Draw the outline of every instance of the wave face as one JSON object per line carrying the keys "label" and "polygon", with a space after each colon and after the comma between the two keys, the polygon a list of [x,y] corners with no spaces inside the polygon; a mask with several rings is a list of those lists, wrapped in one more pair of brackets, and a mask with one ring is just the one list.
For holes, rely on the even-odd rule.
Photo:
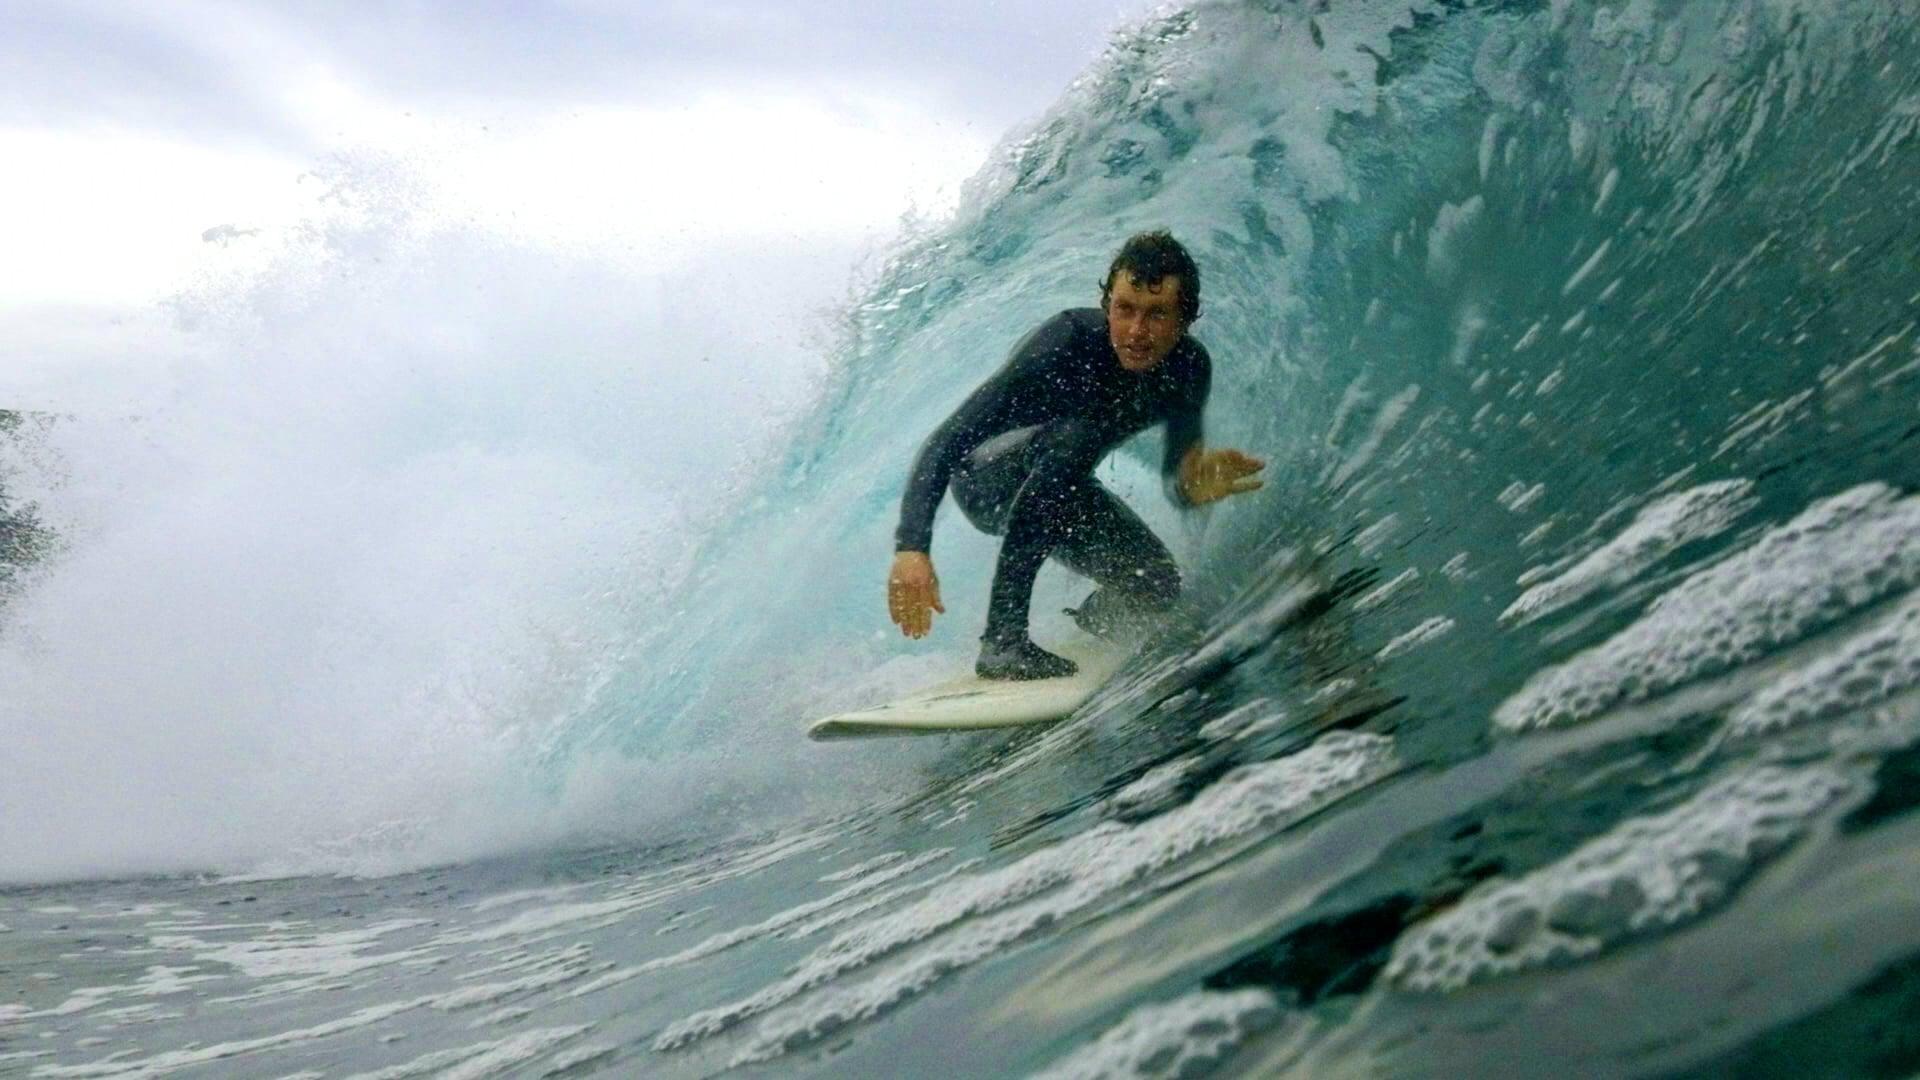
{"label": "wave face", "polygon": [[[921,440],[1033,324],[1062,307],[1087,304],[1120,237],[1167,225],[1201,256],[1207,309],[1194,330],[1218,358],[1208,440],[1251,449],[1272,461],[1265,492],[1186,519],[1162,505],[1153,480],[1154,434],[1120,452],[1103,474],[1175,544],[1212,638],[1227,642],[1237,684],[1310,693],[1297,674],[1268,670],[1273,634],[1248,619],[1306,578],[1352,593],[1327,670],[1417,705],[1422,760],[1476,755],[1494,737],[1571,662],[1591,668],[1597,696],[1614,705],[1740,668],[1852,619],[1911,584],[1902,569],[1841,571],[1859,543],[1903,564],[1911,537],[1897,496],[1913,486],[1914,225],[1906,211],[1920,101],[1902,51],[1915,31],[1896,4],[1545,4],[1207,4],[1169,14],[1126,34],[1032,131],[1005,144],[951,227],[910,247],[857,309],[830,385],[753,498],[706,537],[697,572],[626,678],[603,694],[604,717],[571,735],[651,753],[763,727],[768,712],[818,709],[817,693],[939,649],[964,657],[979,626],[993,547],[947,508],[935,545],[952,613],[928,647],[893,638],[877,602],[904,468]],[[1765,639],[1736,655],[1688,661],[1641,640],[1653,623],[1685,638],[1711,624]],[[1853,518],[1797,542],[1775,536],[1835,501],[1885,503],[1883,531]],[[1798,543],[1797,563],[1750,554],[1739,604],[1702,572],[1745,550]],[[1767,597],[1812,605],[1780,627]],[[1536,708],[1589,715],[1602,706],[1557,699]],[[1067,601],[1082,587],[1061,576],[1041,588]]]}
{"label": "wave face", "polygon": [[[1081,717],[966,788],[968,799],[1027,798],[1073,813],[1179,814],[1230,765],[1292,755],[1332,728],[1387,741],[1398,776],[1306,828],[1363,842],[1365,868],[1283,903],[1304,908],[1154,988],[1153,998],[1285,1013],[1288,1023],[1231,1051],[1248,1072],[1337,1070],[1437,1016],[1449,1034],[1378,1052],[1418,1073],[1519,1051],[1556,1025],[1512,988],[1545,971],[1585,994],[1690,929],[1727,998],[1670,1023],[1642,1003],[1623,1010],[1687,1048],[1647,1059],[1697,1063],[1790,1016],[1845,1015],[1848,987],[1910,969],[1920,942],[1909,930],[1829,964],[1805,955],[1816,865],[1844,877],[1881,823],[1912,805],[1920,535],[1916,217],[1920,84],[1912,12],[1893,2],[1196,4],[1128,32],[1041,122],[1004,145],[952,226],[911,246],[859,306],[831,384],[752,502],[707,539],[699,570],[635,668],[555,753],[601,743],[656,754],[708,740],[783,747],[799,719],[969,656],[995,549],[947,508],[934,545],[950,610],[929,647],[899,642],[878,601],[903,470],[923,436],[1045,315],[1091,301],[1107,257],[1126,233],[1165,225],[1195,248],[1206,276],[1200,336],[1217,359],[1209,438],[1270,459],[1266,490],[1185,519],[1160,501],[1154,435],[1122,450],[1102,473],[1172,541],[1187,572],[1200,629],[1163,646]],[[1734,934],[1780,947],[1821,971],[1771,1015],[1710,1038],[1699,1031],[1733,1008]],[[746,1060],[763,1060],[892,1008],[924,986],[895,971],[765,1027]],[[1473,1036],[1463,1015],[1422,997],[1493,983],[1528,1021]],[[778,982],[767,993],[669,1027],[663,1048],[699,1040],[797,989]],[[859,789],[910,751],[836,749],[824,785]],[[1300,1032],[1332,1022],[1316,1003],[1358,996],[1380,1030],[1369,1036]],[[1862,901],[1861,927],[1913,906],[1878,885]],[[1103,747],[1101,782],[1068,779],[1090,736]],[[1046,576],[1038,612],[1057,611],[1085,586]],[[1567,1068],[1623,1068],[1624,1035]],[[1326,935],[1334,976],[1297,957],[1312,934]],[[1101,1069],[1097,1037],[1061,1068]],[[1182,1009],[1143,1018],[1110,1008],[1111,1035]]]}
{"label": "wave face", "polygon": [[[1920,797],[1920,262],[1920,29],[1906,0],[1567,0],[1497,3],[1277,1],[1189,5],[1129,29],[1042,120],[1002,146],[949,225],[909,243],[855,308],[817,403],[684,558],[691,570],[622,637],[616,657],[517,753],[548,795],[614,758],[647,761],[682,794],[681,830],[753,834],[652,875],[597,855],[560,874],[582,879],[451,908],[396,955],[392,1002],[355,998],[354,1031],[402,1012],[467,1008],[471,942],[507,943],[512,1017],[562,1018],[511,1067],[615,1062],[656,1076],[761,1064],[833,1074],[1122,1075],[1747,1075],[1798,1071],[1809,1045],[1835,1075],[1903,1075],[1919,1061],[1898,1023],[1919,994]],[[1074,718],[1040,735],[935,743],[803,744],[803,719],[921,681],[971,657],[995,547],[946,508],[934,544],[949,611],[928,643],[904,643],[886,623],[881,594],[902,478],[919,442],[1039,319],[1092,301],[1107,260],[1125,234],[1164,225],[1194,248],[1206,277],[1199,335],[1217,362],[1208,438],[1269,459],[1265,490],[1186,516],[1159,497],[1154,434],[1118,452],[1101,473],[1172,544],[1190,583],[1191,618]],[[336,1036],[326,1025],[145,1057],[186,1064]],[[1035,607],[1045,642],[1084,586],[1049,569]],[[700,945],[649,943],[704,920]],[[436,1048],[469,1036],[424,1017]],[[405,1064],[364,1043],[367,1067]]]}

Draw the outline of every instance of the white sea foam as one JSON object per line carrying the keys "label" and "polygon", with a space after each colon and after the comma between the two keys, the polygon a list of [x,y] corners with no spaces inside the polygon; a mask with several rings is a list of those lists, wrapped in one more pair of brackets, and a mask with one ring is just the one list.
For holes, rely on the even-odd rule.
{"label": "white sea foam", "polygon": [[1394,638],[1378,651],[1376,659],[1386,661],[1399,657],[1447,634],[1453,630],[1456,624],[1452,617],[1434,616],[1422,622],[1405,633]]}
{"label": "white sea foam", "polygon": [[466,987],[429,998],[424,1004],[443,1011],[461,1011],[493,1004],[509,997],[557,987],[587,976],[603,965],[595,962],[588,946],[582,943],[551,953],[526,955],[513,965],[517,977]]}
{"label": "white sea foam", "polygon": [[935,888],[956,877],[977,870],[983,860],[975,858],[964,860],[929,877],[879,890],[855,903],[842,905],[782,928],[775,935],[788,940],[795,940],[819,933],[890,905],[910,894]]}
{"label": "white sea foam", "polygon": [[[118,985],[92,986],[77,989],[59,1004],[43,1010],[31,1011],[20,1014],[23,1019],[62,1017],[96,1010],[99,1006],[118,998],[162,997],[183,993],[198,985],[215,981],[216,976],[202,972],[196,967],[178,967],[161,964],[148,966],[140,978]],[[97,1015],[112,1015],[116,1010],[99,1010]],[[143,1009],[147,1006],[132,1006],[131,1009]]]}
{"label": "white sea foam", "polygon": [[249,976],[263,979],[296,977],[339,978],[406,961],[421,954],[423,950],[409,949],[381,952],[369,951],[382,937],[427,924],[425,919],[398,919],[367,927],[333,932],[309,932],[298,926],[272,926],[257,936],[235,941],[211,942],[188,935],[154,934],[150,939],[154,947],[192,952],[208,961],[230,966]]}
{"label": "white sea foam", "polygon": [[1785,524],[1769,530],[1748,548],[1691,576],[1657,599],[1639,620],[1604,643],[1539,672],[1494,712],[1495,724],[1514,732],[1581,721],[1623,702],[1644,699],[1693,679],[1740,665],[1920,581],[1920,497],[1901,498],[1884,484],[1865,484],[1816,503]]}
{"label": "white sea foam", "polygon": [[1625,584],[1683,545],[1724,531],[1752,507],[1751,482],[1743,479],[1706,484],[1662,498],[1641,509],[1628,527],[1562,573],[1527,590],[1500,615],[1501,621],[1523,624],[1573,604],[1600,589]]}
{"label": "white sea foam", "polygon": [[525,1019],[534,1013],[534,1006],[526,1004],[518,1004],[502,1007],[482,1016],[467,1025],[473,1030],[484,1030],[509,1025]]}
{"label": "white sea foam", "polygon": [[1354,610],[1363,612],[1377,608],[1401,593],[1420,578],[1419,569],[1410,567],[1359,597],[1353,603]]}
{"label": "white sea foam", "polygon": [[1515,880],[1493,882],[1473,892],[1456,907],[1408,931],[1396,946],[1386,974],[1397,985],[1416,990],[1451,990],[1485,978],[1592,955],[1625,938],[1677,926],[1721,902],[1760,863],[1803,832],[1815,816],[1851,786],[1837,768],[1816,766],[1798,769],[1758,767],[1723,778],[1672,810],[1626,821],[1565,858]]}
{"label": "white sea foam", "polygon": [[1244,737],[1285,723],[1289,714],[1267,698],[1256,698],[1205,724],[1198,733],[1203,740],[1216,741],[1231,737]]}
{"label": "white sea foam", "polygon": [[682,951],[609,973],[575,990],[573,996],[579,996],[624,983],[655,971],[700,960],[757,938],[775,935],[792,927],[815,919],[863,895],[948,857],[952,849],[940,848],[856,881],[825,897],[783,910],[757,923],[715,934]]}
{"label": "white sea foam", "polygon": [[1354,547],[1368,556],[1376,554],[1384,545],[1398,534],[1402,524],[1398,513],[1388,513],[1356,534],[1353,540]]}
{"label": "white sea foam", "polygon": [[561,1075],[613,1056],[619,1051],[617,1047],[601,1044],[589,1044],[555,1054],[542,1076],[552,1076]]}
{"label": "white sea foam", "polygon": [[1575,274],[1562,287],[1562,296],[1570,295],[1583,282],[1591,275],[1610,251],[1612,240],[1608,239],[1601,244]]}
{"label": "white sea foam", "polygon": [[406,1063],[372,1072],[354,1074],[354,1080],[407,1080],[414,1077],[431,1076],[444,1080],[478,1080],[523,1065],[558,1045],[576,1038],[590,1029],[592,1025],[570,1025],[528,1031],[507,1038],[433,1052]]}
{"label": "white sea foam", "polygon": [[1181,784],[1201,762],[1196,757],[1186,757],[1167,762],[1153,768],[1112,795],[1107,804],[1108,811],[1123,816],[1136,816],[1164,809],[1178,798]]}
{"label": "white sea foam", "polygon": [[1881,755],[1907,748],[1920,741],[1920,693],[1909,692],[1884,705],[1870,708],[1847,716],[1844,722],[1837,724],[1828,735],[1829,743],[1838,754],[1845,756]]}
{"label": "white sea foam", "polygon": [[1248,610],[1229,612],[1225,629],[1196,649],[1184,663],[1189,668],[1205,667],[1229,658],[1245,655],[1271,638],[1317,596],[1319,591],[1313,583],[1303,580],[1275,588]]}
{"label": "white sea foam", "polygon": [[1894,607],[1848,638],[1834,651],[1780,677],[1733,710],[1728,721],[1728,733],[1737,737],[1766,733],[1877,704],[1920,685],[1920,590],[1906,594]]}
{"label": "white sea foam", "polygon": [[853,866],[822,876],[820,880],[824,883],[838,883],[854,879],[906,857],[906,853],[902,851],[893,851],[880,854]]}
{"label": "white sea foam", "polygon": [[643,878],[625,887],[612,899],[532,907],[493,925],[447,932],[434,941],[436,945],[481,944],[506,940],[529,941],[564,933],[573,934],[618,923],[643,910],[699,888],[758,872],[785,859],[823,847],[829,839],[825,832],[809,832],[779,837],[761,845],[675,869],[672,873]]}
{"label": "white sea foam", "polygon": [[1251,1033],[1271,1024],[1280,1012],[1273,994],[1253,988],[1227,992],[1198,992],[1167,1002],[1139,1007],[1113,1028],[1035,1076],[1033,1080],[1169,1080],[1193,1076],[1215,1067]]}
{"label": "white sea foam", "polygon": [[1427,267],[1429,275],[1438,283],[1447,284],[1460,274],[1466,254],[1465,250],[1475,237],[1476,227],[1485,213],[1486,204],[1483,197],[1476,194],[1458,204],[1442,204],[1427,235],[1428,256]]}
{"label": "white sea foam", "polygon": [[422,1006],[427,999],[414,999],[365,1007],[343,1017],[304,1028],[280,1032],[256,1038],[189,1047],[161,1052],[144,1058],[127,1058],[69,1066],[46,1066],[36,1070],[38,1075],[52,1077],[145,1077],[218,1062],[255,1053],[297,1046],[366,1028]]}
{"label": "white sea foam", "polygon": [[[1386,401],[1379,410],[1369,431],[1349,456],[1335,465],[1331,465],[1322,478],[1323,486],[1332,489],[1343,487],[1371,462],[1387,438],[1417,401],[1421,391],[1420,386],[1414,385],[1406,388]],[[1355,544],[1368,551],[1368,545],[1357,539]]]}
{"label": "white sea foam", "polygon": [[1516,480],[1507,486],[1497,497],[1497,501],[1506,509],[1514,513],[1522,513],[1536,503],[1546,492],[1545,483],[1537,483],[1530,486]]}
{"label": "white sea foam", "polygon": [[1392,762],[1391,741],[1378,736],[1336,731],[1291,757],[1239,768],[1206,789],[1185,806],[1133,826],[1104,823],[1000,869],[960,881],[912,905],[844,932],[801,962],[792,974],[739,1001],[697,1013],[666,1028],[654,1042],[657,1049],[674,1049],[710,1037],[919,942],[928,946],[870,981],[834,987],[782,1015],[771,1016],[739,1058],[742,1063],[764,1060],[885,1010],[918,993],[946,975],[979,962],[1033,932],[1203,850],[1323,806],[1386,772]]}
{"label": "white sea foam", "polygon": [[1358,686],[1357,681],[1351,678],[1343,677],[1331,680],[1317,689],[1306,698],[1306,704],[1311,705],[1320,704],[1350,692]]}

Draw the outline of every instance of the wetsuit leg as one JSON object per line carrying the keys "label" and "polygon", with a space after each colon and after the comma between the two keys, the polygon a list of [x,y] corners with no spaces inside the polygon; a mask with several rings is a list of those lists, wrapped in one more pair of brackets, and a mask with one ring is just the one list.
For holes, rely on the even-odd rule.
{"label": "wetsuit leg", "polygon": [[1036,426],[1009,432],[982,445],[960,463],[953,473],[951,488],[956,503],[968,520],[983,532],[996,536],[1004,533],[1010,509],[1030,470],[1034,439],[1042,429]]}
{"label": "wetsuit leg", "polygon": [[1051,557],[1100,586],[1072,613],[1080,628],[1098,636],[1111,636],[1172,607],[1182,588],[1179,569],[1166,547],[1128,506],[1097,483],[1093,484],[1078,512],[1084,526],[1075,528],[1051,553]]}
{"label": "wetsuit leg", "polygon": [[1002,644],[1027,640],[1031,593],[1039,568],[1048,556],[1055,556],[1077,572],[1145,607],[1162,607],[1171,603],[1179,588],[1179,575],[1166,549],[1137,516],[1093,478],[1093,469],[1109,445],[1102,432],[1082,421],[1062,421],[1036,432],[1027,448],[1025,476],[1005,515],[1003,542],[991,591],[985,641]]}

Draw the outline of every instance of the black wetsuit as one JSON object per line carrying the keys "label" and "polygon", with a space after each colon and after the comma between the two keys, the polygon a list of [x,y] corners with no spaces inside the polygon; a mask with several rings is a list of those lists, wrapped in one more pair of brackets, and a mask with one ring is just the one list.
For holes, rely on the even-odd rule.
{"label": "black wetsuit", "polygon": [[1123,368],[1111,344],[1104,312],[1090,308],[1068,310],[1050,319],[1017,345],[1009,361],[932,433],[915,460],[903,498],[895,550],[928,552],[936,510],[950,482],[961,510],[981,530],[1004,537],[991,592],[985,639],[995,644],[1026,640],[1031,591],[1040,566],[1049,555],[1102,586],[1080,610],[1082,625],[1124,608],[1165,608],[1179,593],[1180,575],[1166,548],[1134,513],[1093,478],[1095,466],[1120,443],[1158,422],[1168,424],[1163,470],[1169,497],[1184,505],[1177,481],[1177,464],[1202,437],[1202,415],[1210,387],[1210,358],[1200,343],[1185,335],[1154,369],[1137,373]]}

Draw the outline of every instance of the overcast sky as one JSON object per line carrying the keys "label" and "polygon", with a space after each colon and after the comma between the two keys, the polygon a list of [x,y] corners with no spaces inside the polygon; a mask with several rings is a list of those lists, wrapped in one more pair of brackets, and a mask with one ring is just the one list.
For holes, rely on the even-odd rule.
{"label": "overcast sky", "polygon": [[[401,0],[379,3],[188,0],[11,0],[0,11],[0,231],[0,366],[16,376],[59,366],[62,351],[101,347],[96,324],[151,305],[182,287],[224,235],[286,225],[311,212],[314,186],[299,179],[341,152],[378,152],[404,162],[442,210],[506,226],[541,243],[612,245],[642,235],[685,251],[813,240],[846,258],[893,229],[906,209],[939,209],[1009,127],[1040,114],[1100,50],[1114,26],[1159,6],[1152,0],[1069,0],[998,4],[976,0]],[[0,395],[34,395],[0,369]]]}

